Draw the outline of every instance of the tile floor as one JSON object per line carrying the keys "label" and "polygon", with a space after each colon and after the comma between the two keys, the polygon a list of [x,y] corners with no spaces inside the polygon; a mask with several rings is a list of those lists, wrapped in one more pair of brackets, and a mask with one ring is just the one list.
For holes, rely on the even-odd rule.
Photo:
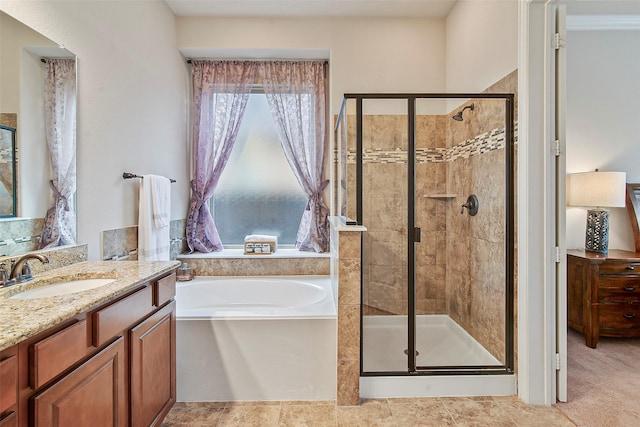
{"label": "tile floor", "polygon": [[514,397],[472,397],[468,398],[416,398],[372,399],[364,400],[359,407],[337,407],[333,401],[234,402],[194,403],[177,403],[167,416],[161,427],[185,426],[193,427],[250,426],[266,427],[273,426],[387,426],[391,427],[446,426],[575,426],[572,422],[556,408],[525,405]]}

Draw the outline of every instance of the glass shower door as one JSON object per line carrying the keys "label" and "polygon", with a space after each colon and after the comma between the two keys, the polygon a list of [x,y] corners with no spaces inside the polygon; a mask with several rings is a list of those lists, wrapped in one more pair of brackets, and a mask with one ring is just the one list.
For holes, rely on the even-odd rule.
{"label": "glass shower door", "polygon": [[407,294],[407,236],[409,228],[407,220],[408,199],[407,194],[408,144],[408,112],[406,100],[386,99],[367,99],[362,101],[362,171],[362,223],[367,225],[367,232],[363,234],[362,255],[362,310],[363,370],[369,372],[387,372],[407,370]]}
{"label": "glass shower door", "polygon": [[386,94],[352,95],[345,104],[346,131],[346,171],[347,215],[368,228],[362,235],[361,280],[362,302],[361,369],[363,376],[408,375],[509,374],[513,372],[514,346],[513,280],[514,276],[513,94]]}

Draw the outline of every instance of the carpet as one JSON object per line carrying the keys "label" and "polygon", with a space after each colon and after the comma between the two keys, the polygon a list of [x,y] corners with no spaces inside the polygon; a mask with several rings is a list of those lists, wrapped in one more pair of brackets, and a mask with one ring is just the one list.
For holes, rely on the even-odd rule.
{"label": "carpet", "polygon": [[586,346],[583,336],[569,328],[568,333],[568,402],[556,404],[558,408],[578,426],[592,427],[625,427],[640,426],[640,338],[614,338],[600,337],[597,348],[593,349]]}

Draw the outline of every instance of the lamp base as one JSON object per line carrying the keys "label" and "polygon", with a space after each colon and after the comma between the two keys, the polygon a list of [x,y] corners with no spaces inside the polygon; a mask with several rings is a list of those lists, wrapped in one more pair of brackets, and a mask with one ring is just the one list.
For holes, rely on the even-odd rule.
{"label": "lamp base", "polygon": [[604,253],[608,253],[609,227],[609,211],[604,209],[592,209],[587,211],[587,221],[585,243],[585,250],[591,252]]}

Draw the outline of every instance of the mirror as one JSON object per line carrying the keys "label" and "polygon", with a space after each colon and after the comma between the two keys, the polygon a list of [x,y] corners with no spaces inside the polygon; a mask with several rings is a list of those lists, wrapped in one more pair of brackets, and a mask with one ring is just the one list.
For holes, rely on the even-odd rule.
{"label": "mirror", "polygon": [[16,179],[15,156],[15,128],[0,125],[0,218],[11,217],[16,217]]}
{"label": "mirror", "polygon": [[636,252],[640,252],[640,183],[627,183],[626,205],[633,231]]}
{"label": "mirror", "polygon": [[[0,124],[2,131],[0,138],[0,256],[17,255],[37,249],[47,210],[53,199],[49,181],[53,177],[45,132],[45,82],[47,58],[75,58],[75,55],[12,17],[0,11]],[[6,128],[14,129],[12,150],[8,150]],[[8,188],[14,188],[9,198]],[[10,166],[8,158],[14,159]],[[8,173],[13,166],[13,174]]]}

